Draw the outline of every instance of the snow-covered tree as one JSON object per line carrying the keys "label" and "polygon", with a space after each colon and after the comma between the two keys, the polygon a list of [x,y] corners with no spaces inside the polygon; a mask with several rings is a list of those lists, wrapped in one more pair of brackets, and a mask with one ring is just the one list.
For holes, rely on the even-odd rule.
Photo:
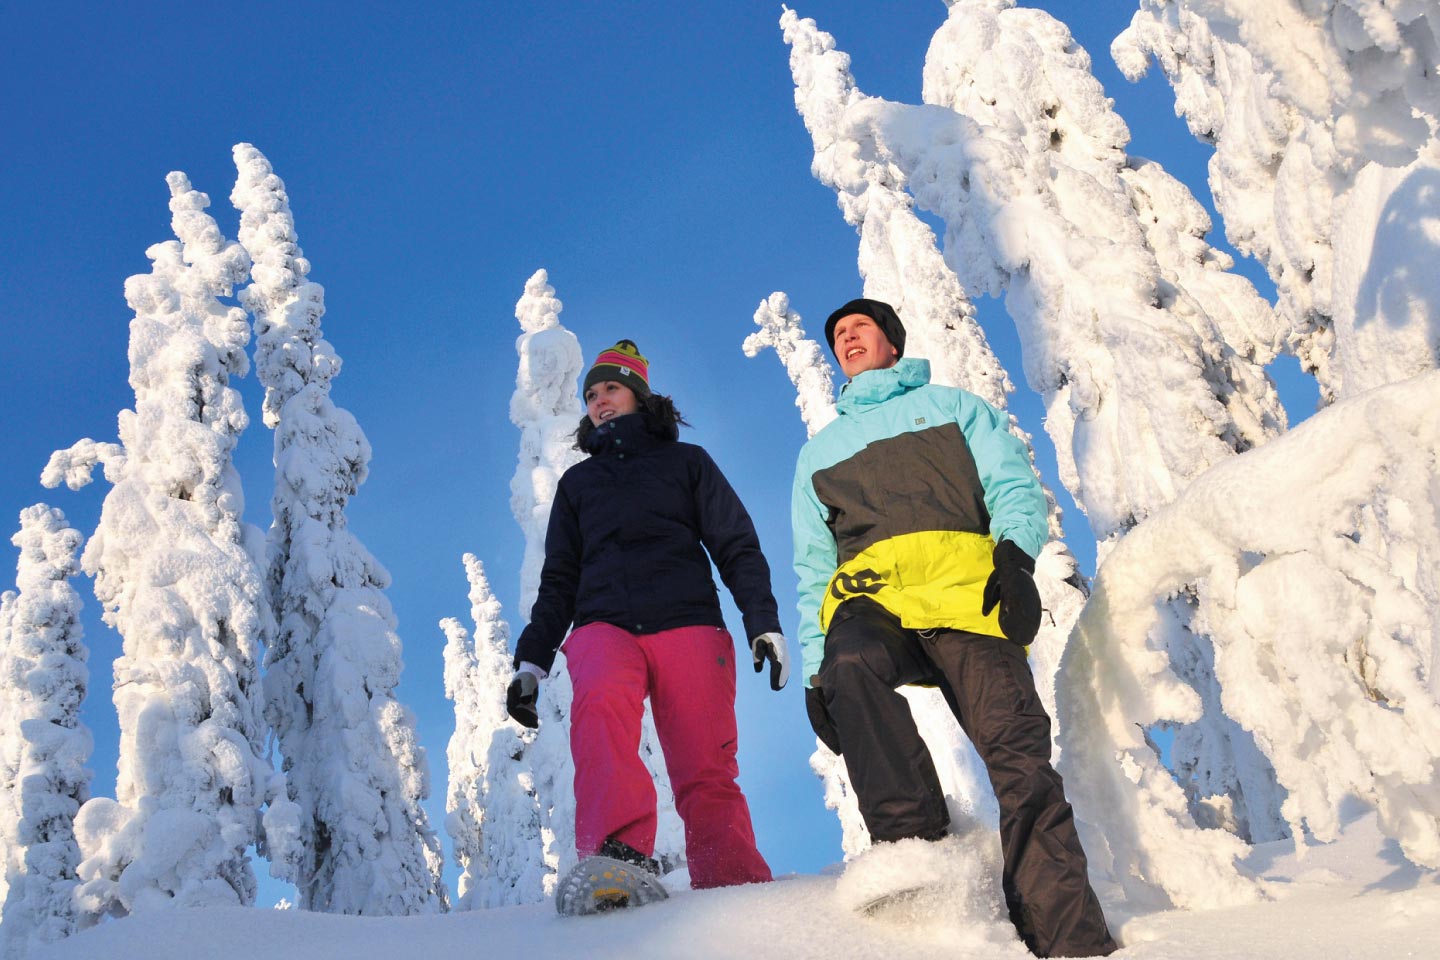
{"label": "snow-covered tree", "polygon": [[279,628],[266,658],[266,716],[276,732],[292,799],[299,807],[302,848],[285,868],[298,890],[301,909],[376,916],[432,913],[446,908],[441,848],[421,803],[429,794],[428,759],[416,739],[414,717],[393,695],[402,670],[402,645],[385,591],[390,575],[348,529],[345,508],[368,474],[371,447],[352,415],[331,401],[331,384],[342,363],[319,329],[324,309],[324,288],[307,277],[311,266],[300,248],[284,184],[261,153],[248,143],[233,148],[238,177],[231,201],[241,213],[239,238],[252,262],[251,281],[238,298],[254,317],[257,373],[265,389],[264,420],[274,431],[275,486],[265,580]]}
{"label": "snow-covered tree", "polygon": [[[1431,372],[1336,403],[1272,443],[1217,466],[1121,541],[1098,573],[1094,595],[1073,638],[1061,698],[1068,788],[1097,826],[1084,840],[1092,862],[1108,869],[1140,903],[1160,892],[1179,907],[1233,903],[1255,893],[1233,864],[1245,848],[1221,831],[1195,831],[1178,787],[1141,736],[1141,726],[1194,719],[1199,699],[1157,649],[1156,636],[1166,630],[1170,596],[1193,589],[1209,637],[1225,713],[1253,732],[1288,794],[1282,808],[1298,845],[1307,833],[1324,842],[1338,835],[1345,799],[1356,796],[1376,809],[1380,828],[1413,863],[1440,866],[1440,704],[1433,693],[1431,643],[1440,623],[1440,503],[1434,482],[1440,457],[1440,372]],[[1377,525],[1410,548],[1401,561],[1376,549],[1356,531]],[[1377,517],[1376,503],[1407,503],[1407,509]]]}
{"label": "snow-covered tree", "polygon": [[41,482],[82,487],[99,460],[113,485],[81,562],[103,607],[103,617],[123,638],[122,654],[114,663],[114,696],[120,731],[116,799],[96,798],[82,806],[75,823],[82,854],[77,905],[90,917],[180,906],[252,904],[256,889],[247,849],[259,840],[260,808],[274,799],[269,813],[284,812],[283,781],[265,760],[258,669],[263,643],[274,628],[257,561],[264,551],[260,533],[242,522],[243,497],[231,454],[248,420],[231,379],[247,372],[245,311],[219,303],[245,275],[250,262],[239,244],[225,240],[206,210],[210,200],[177,171],[167,176],[175,240],[150,246],[151,273],[129,277],[124,292],[133,311],[129,351],[135,407],[119,414],[120,446],[83,441],[53,455]]}
{"label": "snow-covered tree", "polygon": [[[1322,401],[1350,396],[1440,365],[1440,327],[1434,319],[1440,298],[1440,277],[1433,268],[1440,217],[1440,73],[1435,64],[1440,11],[1434,4],[1322,0],[1299,7],[1287,2],[1223,5],[1147,0],[1111,49],[1119,66],[1132,79],[1144,73],[1152,57],[1175,89],[1176,109],[1199,139],[1214,146],[1209,179],[1231,243],[1264,263],[1277,288],[1293,351],[1318,380]],[[1358,526],[1355,534],[1402,566],[1412,551],[1408,542],[1387,540],[1379,525]],[[1405,503],[1376,503],[1372,515],[1387,516],[1409,509]],[[1440,693],[1440,675],[1431,688]]]}
{"label": "snow-covered tree", "polygon": [[[946,221],[945,260],[966,287],[1005,297],[1021,335],[1028,380],[1044,397],[1063,480],[1102,538],[1115,539],[1210,466],[1283,430],[1284,412],[1262,367],[1278,350],[1279,332],[1272,312],[1247,281],[1228,272],[1230,260],[1204,242],[1209,220],[1189,192],[1156,165],[1124,154],[1128,133],[1089,71],[1089,60],[1060,23],[1041,11],[1016,9],[1010,0],[961,0],[932,40],[925,69],[925,107],[889,103],[860,94],[831,38],[788,11],[782,22],[791,45],[798,103],[816,142],[816,174],[837,187],[848,220],[862,220],[862,247],[877,195],[887,196],[883,214],[913,217],[905,191]],[[1217,712],[1203,716],[1203,736],[1220,759],[1191,790],[1197,807],[1216,791],[1243,807],[1240,782],[1272,786],[1248,802],[1254,813],[1237,825],[1264,840],[1283,832],[1273,781],[1242,731]],[[1219,702],[1205,664],[1204,641],[1184,618],[1169,638],[1177,661],[1195,667],[1190,680]],[[919,257],[912,239],[902,260],[933,259],[933,238],[917,219],[907,233],[927,239],[931,249]],[[1063,641],[1051,663],[1037,663],[1037,677],[1052,677]],[[984,383],[962,385],[986,396]]]}
{"label": "snow-covered tree", "polygon": [[[529,278],[515,313],[523,332],[516,344],[519,360],[516,389],[511,400],[510,417],[521,433],[517,470],[511,484],[513,513],[525,536],[526,546],[522,570],[520,607],[527,617],[537,595],[550,508],[561,475],[585,455],[574,448],[574,432],[584,411],[579,401],[579,380],[585,366],[578,340],[558,320],[563,307],[542,268]],[[569,750],[569,714],[573,691],[562,651],[543,686],[539,700],[540,728],[528,737],[526,764],[534,771],[540,804],[547,863],[553,872],[545,881],[546,893],[552,893],[558,875],[575,862],[573,763]],[[655,780],[659,818],[654,856],[670,868],[683,861],[684,838],[647,702],[641,737],[641,755]]]}
{"label": "snow-covered tree", "polygon": [[455,703],[456,727],[447,752],[450,774],[446,828],[452,839],[455,861],[461,869],[456,908],[463,910],[528,903],[545,898],[544,880],[550,871],[545,862],[539,803],[534,787],[536,773],[528,766],[523,729],[506,715],[505,692],[512,675],[508,628],[480,561],[470,553],[463,558],[470,590],[471,613],[475,629],[473,638],[454,617],[440,621],[447,638],[445,653],[445,694]]}
{"label": "snow-covered tree", "polygon": [[[1090,71],[1090,60],[1061,23],[1042,11],[1015,8],[1012,0],[960,0],[937,32],[926,57],[924,99],[946,111],[876,104],[852,134],[901,169],[919,204],[946,220],[946,258],[969,289],[1000,295],[1019,330],[1027,380],[1043,397],[1063,479],[1102,540],[1122,533],[1212,465],[1274,436],[1284,428],[1285,414],[1263,368],[1279,349],[1280,329],[1264,300],[1239,276],[1227,284],[1190,282],[1229,269],[1228,258],[1204,244],[1204,213],[1158,166],[1127,156],[1128,131]],[[1175,269],[1187,257],[1203,269]]]}
{"label": "snow-covered tree", "polygon": [[79,621],[81,601],[68,580],[79,570],[76,555],[83,537],[67,523],[62,512],[39,503],[21,512],[21,529],[11,540],[21,551],[16,575],[18,591],[0,596],[0,845],[5,888],[0,890],[0,959],[21,960],[32,943],[52,942],[68,935],[78,926],[73,898],[80,855],[73,824],[78,808],[89,799],[91,735],[79,718],[88,683],[87,654]]}
{"label": "snow-covered tree", "polygon": [[1435,69],[1440,10],[1434,3],[1397,0],[1258,0],[1246,3],[1142,0],[1130,26],[1112,45],[1111,52],[1124,74],[1138,80],[1154,58],[1175,90],[1177,110],[1196,137],[1216,149],[1209,166],[1210,184],[1231,244],[1263,263],[1276,284],[1293,351],[1317,378],[1324,401],[1406,378],[1440,365],[1440,333],[1433,320],[1440,282],[1433,268],[1440,174],[1440,70]]}

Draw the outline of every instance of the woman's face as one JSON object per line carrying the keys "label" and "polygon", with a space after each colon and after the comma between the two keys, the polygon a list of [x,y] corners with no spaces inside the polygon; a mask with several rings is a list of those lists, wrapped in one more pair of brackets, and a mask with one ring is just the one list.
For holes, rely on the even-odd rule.
{"label": "woman's face", "polygon": [[586,392],[584,397],[589,418],[594,426],[617,417],[637,412],[639,408],[638,399],[631,389],[618,382],[612,381],[604,381],[592,385]]}

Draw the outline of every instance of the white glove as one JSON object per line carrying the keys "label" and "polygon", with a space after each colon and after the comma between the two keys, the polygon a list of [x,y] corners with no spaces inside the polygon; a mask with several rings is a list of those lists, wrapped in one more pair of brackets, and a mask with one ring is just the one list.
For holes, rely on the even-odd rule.
{"label": "white glove", "polygon": [[768,632],[753,638],[750,644],[755,672],[760,673],[766,660],[770,661],[770,683],[772,690],[779,691],[786,685],[789,673],[789,663],[784,636],[777,632]]}

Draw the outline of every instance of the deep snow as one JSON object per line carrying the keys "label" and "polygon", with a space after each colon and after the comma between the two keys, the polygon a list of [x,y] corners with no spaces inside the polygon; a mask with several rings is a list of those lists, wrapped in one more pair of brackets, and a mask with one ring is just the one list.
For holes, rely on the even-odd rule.
{"label": "deep snow", "polygon": [[[951,914],[866,919],[846,909],[837,890],[838,864],[821,875],[790,875],[764,886],[695,892],[683,889],[683,874],[670,876],[671,899],[639,910],[587,918],[558,918],[550,903],[407,918],[354,918],[294,911],[221,908],[162,911],[105,924],[33,953],[34,960],[192,960],[251,960],[255,957],[349,960],[401,956],[460,958],[478,957],[777,958],[875,958],[881,960],[967,957],[971,960],[1029,957],[986,896],[978,903],[957,895]],[[1301,856],[1287,840],[1255,846],[1246,864],[1260,878],[1269,899],[1252,905],[1206,911],[1124,912],[1104,886],[1099,887],[1114,930],[1125,945],[1116,957],[1149,960],[1200,957],[1215,960],[1285,956],[1347,960],[1386,960],[1432,956],[1440,937],[1440,877],[1409,864],[1376,829],[1372,812],[1350,819],[1336,843],[1309,846]]]}

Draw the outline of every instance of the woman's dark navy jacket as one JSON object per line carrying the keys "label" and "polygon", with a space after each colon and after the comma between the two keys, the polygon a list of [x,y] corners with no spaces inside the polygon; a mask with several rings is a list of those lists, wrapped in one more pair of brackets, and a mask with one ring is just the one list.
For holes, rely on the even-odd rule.
{"label": "woman's dark navy jacket", "polygon": [[569,628],[602,621],[639,635],[685,626],[725,626],[710,566],[711,558],[742,614],[747,638],[781,630],[769,572],[751,519],[722,472],[702,447],[674,440],[676,429],[636,412],[601,424],[586,437],[587,459],[569,468],[560,480],[550,513],[540,585],[529,623],[519,638],[514,662],[528,661],[548,671]]}

